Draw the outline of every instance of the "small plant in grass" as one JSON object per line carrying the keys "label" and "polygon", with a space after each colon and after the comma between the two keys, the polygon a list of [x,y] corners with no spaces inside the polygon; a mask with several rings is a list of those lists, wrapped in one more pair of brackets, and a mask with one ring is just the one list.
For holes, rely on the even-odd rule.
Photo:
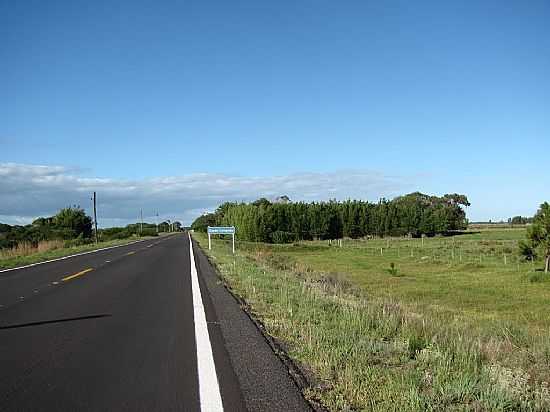
{"label": "small plant in grass", "polygon": [[409,336],[407,343],[409,355],[410,359],[415,359],[418,353],[420,352],[428,346],[428,343],[424,337],[419,334],[411,333]]}
{"label": "small plant in grass", "polygon": [[390,275],[393,276],[401,276],[399,273],[397,268],[396,267],[394,262],[392,262],[391,261],[390,266],[387,270]]}
{"label": "small plant in grass", "polygon": [[529,276],[529,282],[534,283],[544,282],[547,278],[548,276],[545,275],[541,272],[537,272],[532,274]]}

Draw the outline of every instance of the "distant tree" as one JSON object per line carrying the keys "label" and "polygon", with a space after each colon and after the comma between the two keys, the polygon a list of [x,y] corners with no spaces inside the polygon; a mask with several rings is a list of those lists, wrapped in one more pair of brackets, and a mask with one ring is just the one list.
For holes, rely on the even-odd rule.
{"label": "distant tree", "polygon": [[218,226],[222,224],[222,220],[227,211],[233,207],[237,206],[238,204],[234,202],[224,202],[215,210],[214,214],[215,222],[209,225],[212,226]]}
{"label": "distant tree", "polygon": [[283,195],[276,198],[275,199],[273,203],[279,203],[286,204],[291,202],[290,198],[286,195]]}
{"label": "distant tree", "polygon": [[515,216],[507,221],[510,221],[508,222],[514,225],[524,225],[528,223],[532,223],[533,219],[534,218],[530,218],[521,216]]}
{"label": "distant tree", "polygon": [[208,213],[203,215],[199,217],[192,223],[191,228],[191,229],[196,231],[199,232],[206,232],[208,226],[216,226],[217,222],[217,218],[216,214],[212,213]]}
{"label": "distant tree", "polygon": [[45,218],[43,217],[39,217],[32,222],[32,226],[50,226],[54,224],[54,217],[49,217]]}
{"label": "distant tree", "polygon": [[546,202],[541,205],[539,210],[533,220],[533,224],[527,228],[527,240],[520,243],[520,253],[528,258],[533,259],[537,256],[537,252],[540,251],[545,261],[545,272],[548,273],[550,269],[550,204]]}
{"label": "distant tree", "polygon": [[440,234],[465,229],[468,223],[465,214],[464,207],[470,204],[466,196],[457,194],[451,194],[438,197],[416,192],[390,200],[382,199],[377,203],[354,200],[305,203],[301,202],[270,202],[263,198],[251,203],[224,203],[214,213],[199,217],[191,227],[198,231],[206,231],[206,226],[221,225],[235,226],[241,240],[268,242],[284,242],[298,240],[323,239],[334,239],[343,237],[358,238],[374,235],[381,236],[415,236]]}
{"label": "distant tree", "polygon": [[124,239],[132,236],[136,232],[132,230],[135,226],[135,225],[129,225],[125,228],[121,227],[115,227],[100,229],[99,231],[99,235],[102,241],[106,241],[116,239]]}
{"label": "distant tree", "polygon": [[261,206],[268,207],[272,204],[271,203],[268,199],[264,198],[261,198],[253,202],[252,203],[253,206]]}
{"label": "distant tree", "polygon": [[468,200],[467,196],[459,194],[454,193],[452,194],[446,194],[443,196],[443,200],[451,204],[454,204],[466,206],[471,206],[470,202]]}
{"label": "distant tree", "polygon": [[169,232],[171,227],[169,221],[164,221],[160,223],[159,224],[158,226],[159,232]]}
{"label": "distant tree", "polygon": [[78,237],[88,238],[91,237],[92,231],[92,221],[90,217],[86,215],[84,210],[79,207],[75,206],[61,209],[53,218],[54,229],[57,234],[64,239],[72,239]]}
{"label": "distant tree", "polygon": [[523,220],[522,216],[514,216],[513,218],[509,219],[508,220],[509,223],[514,224],[523,224]]}

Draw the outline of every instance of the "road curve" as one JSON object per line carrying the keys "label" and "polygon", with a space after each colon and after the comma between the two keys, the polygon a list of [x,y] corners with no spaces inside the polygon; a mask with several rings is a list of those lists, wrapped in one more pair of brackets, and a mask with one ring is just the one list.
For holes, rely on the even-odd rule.
{"label": "road curve", "polygon": [[[0,411],[25,411],[44,410],[67,411],[306,411],[310,409],[284,367],[252,323],[217,279],[215,273],[197,245],[191,249],[187,235],[180,234],[156,239],[0,274]],[[210,375],[204,359],[204,353],[211,355],[212,366]],[[191,252],[196,263],[196,272],[191,271]],[[193,295],[193,284],[200,289]],[[217,393],[221,402],[214,401]]]}

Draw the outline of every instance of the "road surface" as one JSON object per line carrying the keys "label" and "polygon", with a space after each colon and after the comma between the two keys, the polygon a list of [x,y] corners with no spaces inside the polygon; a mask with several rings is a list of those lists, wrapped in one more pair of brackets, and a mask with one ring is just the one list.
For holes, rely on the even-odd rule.
{"label": "road surface", "polygon": [[208,262],[195,244],[192,249],[187,234],[178,234],[169,237],[149,240],[67,259],[0,273],[0,411],[235,411],[305,411],[310,410],[285,368],[229,293],[221,286]]}

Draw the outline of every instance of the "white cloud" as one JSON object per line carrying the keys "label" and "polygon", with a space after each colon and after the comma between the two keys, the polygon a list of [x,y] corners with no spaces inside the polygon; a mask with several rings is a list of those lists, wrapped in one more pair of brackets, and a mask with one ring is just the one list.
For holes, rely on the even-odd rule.
{"label": "white cloud", "polygon": [[71,205],[80,205],[90,212],[92,191],[98,191],[98,221],[103,226],[120,225],[136,221],[141,207],[147,220],[152,221],[157,210],[161,217],[181,220],[188,224],[204,211],[211,210],[224,201],[248,201],[263,197],[272,198],[286,194],[293,200],[320,200],[353,198],[375,200],[381,197],[391,197],[411,188],[411,183],[402,178],[369,171],[349,170],[326,173],[301,173],[283,176],[250,177],[203,173],[135,180],[100,178],[82,176],[78,169],[61,166],[50,166],[7,163],[0,163],[0,221],[8,223],[27,223],[39,216],[53,215],[59,208]]}

